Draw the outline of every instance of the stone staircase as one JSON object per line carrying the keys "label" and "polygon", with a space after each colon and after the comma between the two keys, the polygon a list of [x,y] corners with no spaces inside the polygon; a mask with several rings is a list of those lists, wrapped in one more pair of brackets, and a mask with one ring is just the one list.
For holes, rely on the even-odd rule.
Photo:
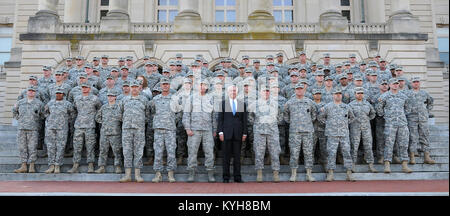
{"label": "stone staircase", "polygon": [[[85,158],[81,160],[80,173],[74,174],[65,173],[72,167],[72,158],[64,158],[64,164],[61,169],[62,174],[48,174],[42,173],[48,168],[47,163],[47,158],[38,158],[36,165],[37,173],[29,173],[19,174],[12,172],[19,167],[19,163],[18,152],[16,142],[16,134],[17,130],[14,126],[0,125],[0,181],[118,181],[122,175],[120,174],[114,174],[113,159],[109,157],[106,174],[87,174],[87,166]],[[431,153],[432,157],[437,163],[433,165],[423,164],[423,153],[416,159],[417,165],[409,165],[414,172],[410,174],[402,173],[400,164],[392,164],[391,169],[393,173],[387,174],[383,173],[383,165],[376,164],[375,167],[380,173],[369,173],[367,164],[360,164],[356,166],[356,172],[353,176],[358,180],[426,180],[449,179],[449,132],[448,125],[432,125],[430,128],[431,135],[430,139],[431,145]],[[256,177],[256,172],[253,165],[242,165],[242,172],[243,180],[247,182],[255,181]],[[317,181],[324,181],[326,177],[325,171],[321,165],[315,165],[313,169],[313,175]],[[204,159],[199,157],[200,164],[197,174],[197,181],[203,182],[207,182],[207,173],[203,165]],[[188,174],[185,164],[177,168],[175,177],[179,181],[186,181]],[[154,176],[154,172],[152,166],[143,166],[142,175],[145,181],[150,181]],[[290,177],[290,168],[286,165],[281,165],[280,175],[281,181],[288,181]],[[345,180],[346,177],[345,170],[342,165],[338,164],[335,174],[335,180]],[[222,170],[222,161],[219,157],[216,161],[216,179],[221,182]],[[269,165],[265,165],[264,181],[272,181],[272,173]],[[298,180],[305,181],[305,168],[300,164]],[[244,164],[253,164],[249,157],[245,159]],[[164,173],[163,178],[167,182],[167,177]]]}

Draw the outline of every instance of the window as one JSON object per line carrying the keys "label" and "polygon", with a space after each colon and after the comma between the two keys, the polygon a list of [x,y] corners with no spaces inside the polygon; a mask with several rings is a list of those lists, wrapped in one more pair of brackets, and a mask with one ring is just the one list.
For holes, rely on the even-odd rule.
{"label": "window", "polygon": [[293,0],[273,0],[273,4],[274,8],[273,14],[275,19],[275,22],[284,23],[292,23],[293,21],[293,9],[294,11],[293,4]]}
{"label": "window", "polygon": [[342,15],[343,16],[347,18],[349,23],[351,22],[351,10],[350,12],[351,5],[350,0],[341,0],[340,2],[341,8],[340,6]]}
{"label": "window", "polygon": [[99,15],[100,15],[99,19],[101,19],[106,16],[109,10],[109,0],[102,0],[98,2],[100,2],[99,9],[100,7],[100,11]]}
{"label": "window", "polygon": [[178,15],[178,9],[177,4],[178,6],[178,0],[158,0],[157,20],[158,20],[159,23],[170,23],[174,21],[176,16]]}
{"label": "window", "polygon": [[101,0],[101,6],[109,6],[109,0]]}
{"label": "window", "polygon": [[350,0],[340,0],[341,4],[341,6],[350,6]]}
{"label": "window", "polygon": [[0,26],[0,65],[4,65],[4,61],[5,62],[10,60],[11,53],[12,41],[13,27],[5,26]]}
{"label": "window", "polygon": [[444,62],[447,66],[449,63],[449,28],[447,27],[445,28],[437,28],[436,32],[438,41],[438,47],[440,58],[440,60]]}
{"label": "window", "polygon": [[215,0],[215,22],[236,22],[236,0]]}

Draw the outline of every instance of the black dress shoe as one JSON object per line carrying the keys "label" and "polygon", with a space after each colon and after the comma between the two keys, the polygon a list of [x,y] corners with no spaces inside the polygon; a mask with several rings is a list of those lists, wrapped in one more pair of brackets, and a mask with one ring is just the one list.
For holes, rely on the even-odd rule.
{"label": "black dress shoe", "polygon": [[228,179],[224,179],[223,182],[224,183],[229,183],[229,180]]}
{"label": "black dress shoe", "polygon": [[242,179],[235,179],[234,182],[237,183],[244,183]]}

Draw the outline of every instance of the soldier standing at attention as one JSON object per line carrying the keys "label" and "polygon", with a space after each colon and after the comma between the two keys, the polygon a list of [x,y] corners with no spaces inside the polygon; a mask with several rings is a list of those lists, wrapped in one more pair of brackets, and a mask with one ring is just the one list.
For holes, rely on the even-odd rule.
{"label": "soldier standing at attention", "polygon": [[46,125],[45,134],[45,142],[47,146],[48,154],[48,159],[49,169],[44,172],[48,174],[53,172],[56,174],[60,173],[60,168],[63,164],[63,160],[65,148],[66,143],[68,134],[68,128],[70,116],[74,116],[75,112],[73,105],[69,102],[64,99],[64,94],[65,90],[63,88],[59,88],[55,90],[55,98],[45,105],[44,110],[44,115],[46,118],[45,127]]}
{"label": "soldier standing at attention", "polygon": [[384,173],[391,173],[390,164],[392,161],[392,157],[394,144],[397,140],[399,147],[400,155],[402,163],[402,171],[406,173],[411,173],[412,171],[407,165],[409,159],[408,155],[409,133],[407,121],[405,113],[408,113],[408,103],[407,96],[399,92],[399,83],[396,78],[392,78],[389,80],[390,86],[390,91],[387,92],[380,96],[379,101],[376,108],[377,112],[380,116],[384,116],[385,122],[385,139],[384,160],[385,164]]}
{"label": "soldier standing at attention", "polygon": [[295,183],[297,176],[298,162],[300,151],[303,147],[303,152],[305,159],[306,176],[307,180],[311,182],[315,181],[312,175],[313,161],[313,137],[314,129],[313,122],[316,118],[317,114],[315,103],[310,99],[305,97],[306,87],[300,83],[295,86],[295,96],[289,99],[284,108],[284,119],[289,125],[289,136],[290,158],[291,176],[290,181]]}
{"label": "soldier standing at attention", "polygon": [[36,91],[36,87],[32,86],[27,89],[27,94],[26,98],[19,100],[14,106],[12,110],[14,118],[18,120],[18,125],[17,142],[19,146],[21,165],[19,169],[14,170],[15,173],[23,173],[27,172],[27,164],[29,164],[29,173],[35,173],[35,162],[37,158],[37,146],[39,137],[40,121],[43,117],[43,103],[39,99],[35,98]]}
{"label": "soldier standing at attention", "polygon": [[347,181],[355,181],[352,175],[352,159],[350,151],[349,130],[348,124],[354,121],[354,115],[351,108],[346,104],[342,102],[342,90],[337,86],[333,91],[333,102],[328,103],[325,107],[321,108],[319,116],[320,121],[325,124],[325,134],[327,137],[327,149],[328,159],[327,168],[328,172],[326,181],[333,181],[334,179],[333,171],[336,169],[336,159],[337,151],[340,144],[344,162],[344,166],[347,170]]}
{"label": "soldier standing at attention", "polygon": [[177,113],[181,111],[182,109],[176,96],[170,93],[170,81],[166,78],[162,78],[160,84],[162,92],[150,101],[150,105],[151,117],[153,118],[154,140],[153,146],[155,154],[153,168],[156,172],[155,176],[151,182],[157,183],[162,181],[162,177],[161,173],[164,168],[162,164],[164,149],[167,153],[167,164],[168,178],[171,183],[175,182],[174,173],[177,167],[176,158],[176,121]]}
{"label": "soldier standing at attention", "polygon": [[100,138],[100,150],[98,163],[99,169],[96,170],[95,173],[104,173],[107,160],[108,152],[110,147],[112,148],[114,156],[115,173],[118,174],[122,173],[121,165],[122,161],[121,148],[122,148],[121,131],[122,133],[121,126],[122,117],[121,113],[120,106],[116,101],[117,95],[117,91],[111,90],[107,93],[108,99],[108,104],[103,105],[97,113],[95,117],[96,122],[101,123]]}
{"label": "soldier standing at attention", "polygon": [[122,140],[125,172],[125,176],[119,180],[122,182],[131,182],[131,170],[134,164],[135,170],[135,180],[140,183],[144,181],[140,174],[140,170],[143,166],[142,160],[144,145],[145,147],[145,125],[150,116],[150,113],[148,107],[148,101],[144,96],[140,95],[139,84],[137,81],[133,81],[131,85],[131,97],[126,97],[121,101],[122,125]]}
{"label": "soldier standing at attention", "polygon": [[377,172],[373,166],[374,160],[372,149],[372,137],[370,121],[375,118],[376,112],[372,105],[368,101],[364,100],[364,89],[361,87],[357,87],[354,89],[355,95],[355,99],[349,105],[352,109],[355,116],[355,120],[350,125],[350,135],[353,152],[352,153],[353,166],[352,171],[355,172],[355,165],[357,161],[358,149],[362,138],[364,148],[364,152],[365,160],[369,165],[369,171],[375,173]]}
{"label": "soldier standing at attention", "polygon": [[90,95],[91,85],[87,83],[84,83],[81,85],[82,89],[82,95],[75,98],[74,103],[74,107],[77,112],[77,117],[75,121],[74,127],[75,129],[73,137],[73,165],[72,169],[67,172],[72,173],[77,173],[78,171],[79,164],[81,160],[81,153],[83,145],[83,142],[85,142],[87,153],[88,173],[94,173],[94,165],[95,157],[94,150],[96,142],[96,129],[95,116],[97,112],[102,106],[100,101],[96,95]]}
{"label": "soldier standing at attention", "polygon": [[[313,153],[315,153],[315,149],[317,149],[317,145],[318,145],[320,152],[319,157],[319,161],[324,167],[326,170],[327,158],[327,149],[325,131],[325,125],[316,118],[313,123],[314,127],[313,142]],[[327,104],[322,101],[322,90],[320,89],[314,89],[312,90],[315,106],[316,104],[317,116],[319,113],[321,108],[325,106]]]}

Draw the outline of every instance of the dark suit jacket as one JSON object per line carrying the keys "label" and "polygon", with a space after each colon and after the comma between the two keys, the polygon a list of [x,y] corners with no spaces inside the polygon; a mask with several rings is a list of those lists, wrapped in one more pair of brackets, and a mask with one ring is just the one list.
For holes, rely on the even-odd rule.
{"label": "dark suit jacket", "polygon": [[229,98],[225,97],[224,101],[222,103],[222,108],[218,116],[218,132],[224,132],[224,140],[242,140],[242,137],[244,134],[247,135],[247,118],[248,114],[246,105],[243,101],[237,100],[237,107],[238,109],[235,116],[233,116],[232,109],[229,102]]}

